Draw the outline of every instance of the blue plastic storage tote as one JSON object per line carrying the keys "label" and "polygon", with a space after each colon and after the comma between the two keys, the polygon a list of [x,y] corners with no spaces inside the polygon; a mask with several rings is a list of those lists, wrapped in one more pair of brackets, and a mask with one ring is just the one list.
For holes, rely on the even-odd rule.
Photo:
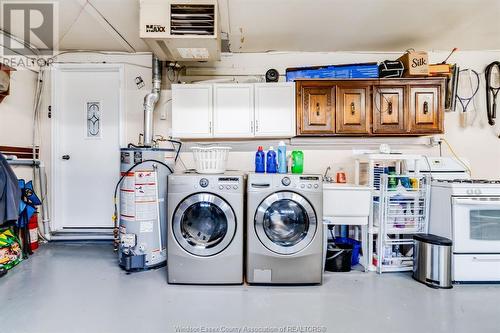
{"label": "blue plastic storage tote", "polygon": [[333,240],[335,244],[346,244],[351,245],[353,246],[351,264],[353,266],[358,264],[359,262],[359,258],[361,247],[361,242],[354,239],[343,237],[337,237]]}

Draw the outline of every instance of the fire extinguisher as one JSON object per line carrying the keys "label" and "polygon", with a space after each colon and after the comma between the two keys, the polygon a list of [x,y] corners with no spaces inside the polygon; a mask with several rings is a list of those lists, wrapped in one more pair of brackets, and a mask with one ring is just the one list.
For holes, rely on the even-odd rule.
{"label": "fire extinguisher", "polygon": [[38,220],[36,212],[30,219],[28,224],[28,228],[30,241],[30,247],[31,251],[33,251],[37,249],[39,245],[38,240]]}

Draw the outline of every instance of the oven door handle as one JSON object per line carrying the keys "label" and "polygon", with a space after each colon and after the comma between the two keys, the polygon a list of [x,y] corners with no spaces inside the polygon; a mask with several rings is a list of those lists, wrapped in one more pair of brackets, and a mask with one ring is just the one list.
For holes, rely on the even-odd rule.
{"label": "oven door handle", "polygon": [[460,198],[454,198],[453,200],[453,204],[456,205],[475,205],[488,206],[495,205],[500,207],[500,198],[490,198],[487,200],[474,199]]}

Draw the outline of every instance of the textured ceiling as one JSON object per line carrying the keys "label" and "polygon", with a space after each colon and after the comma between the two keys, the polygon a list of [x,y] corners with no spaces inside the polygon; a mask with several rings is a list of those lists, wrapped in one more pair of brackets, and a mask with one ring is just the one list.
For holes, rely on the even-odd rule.
{"label": "textured ceiling", "polygon": [[[400,51],[410,48],[430,50],[444,50],[456,47],[463,50],[500,49],[500,0],[342,0],[219,0],[222,31],[228,33],[231,52],[300,51]],[[148,51],[148,47],[139,37],[139,0],[59,0],[59,46],[60,50],[81,49],[137,52]]]}

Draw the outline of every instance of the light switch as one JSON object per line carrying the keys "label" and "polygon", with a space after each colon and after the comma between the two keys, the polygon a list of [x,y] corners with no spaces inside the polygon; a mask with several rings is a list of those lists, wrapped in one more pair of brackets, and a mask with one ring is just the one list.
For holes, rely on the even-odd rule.
{"label": "light switch", "polygon": [[167,120],[167,109],[166,105],[164,106],[160,109],[160,120]]}

